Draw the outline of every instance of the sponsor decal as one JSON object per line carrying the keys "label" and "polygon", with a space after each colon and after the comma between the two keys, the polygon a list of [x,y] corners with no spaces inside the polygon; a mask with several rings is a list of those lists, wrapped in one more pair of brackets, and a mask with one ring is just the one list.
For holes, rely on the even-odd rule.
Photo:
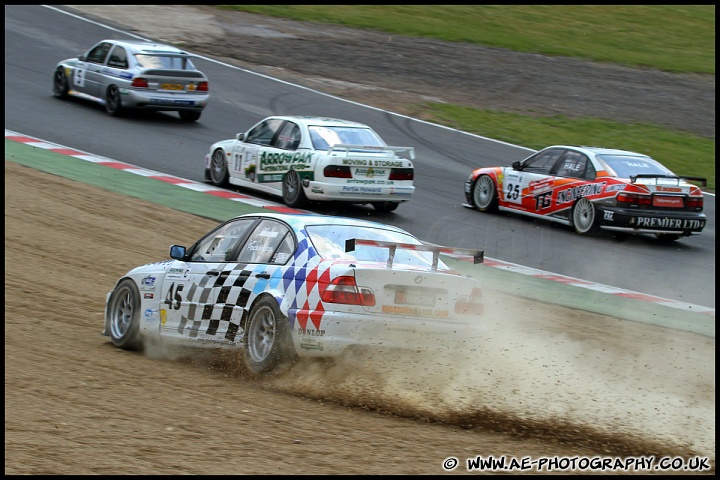
{"label": "sponsor decal", "polygon": [[372,194],[381,194],[381,187],[376,187],[354,186],[343,186],[341,190],[343,192],[361,193]]}
{"label": "sponsor decal", "polygon": [[705,220],[688,219],[659,218],[649,217],[637,217],[635,220],[637,228],[656,228],[680,230],[694,230],[704,228]]}
{"label": "sponsor decal", "polygon": [[325,330],[306,329],[300,328],[296,328],[295,331],[296,334],[302,336],[324,336],[325,334]]}
{"label": "sponsor decal", "polygon": [[605,187],[605,191],[606,193],[611,192],[616,192],[624,190],[626,186],[625,184],[610,184]]}
{"label": "sponsor decal", "polygon": [[160,309],[159,312],[161,323],[162,327],[163,326],[166,324],[167,320],[167,311],[164,309]]}
{"label": "sponsor decal", "polygon": [[544,179],[536,180],[529,182],[528,187],[530,193],[534,193],[549,190],[552,186],[554,182],[554,178],[542,178]]}
{"label": "sponsor decal", "polygon": [[653,196],[653,206],[662,207],[684,207],[684,202],[682,197],[658,196]]}
{"label": "sponsor decal", "polygon": [[141,279],[140,286],[141,291],[142,290],[146,290],[153,291],[155,290],[155,285],[156,277],[151,275],[149,275]]}
{"label": "sponsor decal", "polygon": [[606,211],[608,210],[604,211],[604,220],[610,221],[614,221],[614,212],[612,211]]}
{"label": "sponsor decal", "polygon": [[189,273],[189,269],[180,268],[174,267],[175,268],[170,268],[167,273],[166,278],[171,279],[182,279],[187,278],[187,277]]}
{"label": "sponsor decal", "polygon": [[291,168],[298,170],[309,169],[312,158],[315,153],[304,152],[286,153],[276,153],[263,151],[260,157],[260,170],[265,171],[285,171]]}
{"label": "sponsor decal", "polygon": [[679,187],[672,187],[658,186],[657,185],[656,190],[660,192],[673,192],[678,193],[683,192],[683,189]]}
{"label": "sponsor decal", "polygon": [[148,321],[157,320],[158,314],[158,310],[156,309],[146,309],[144,312],[144,316]]}
{"label": "sponsor decal", "polygon": [[144,299],[152,299],[154,298],[154,294],[152,293],[144,293]]}
{"label": "sponsor decal", "polygon": [[558,205],[565,203],[572,202],[582,197],[587,197],[600,194],[603,190],[607,182],[601,182],[603,183],[581,185],[558,191],[557,202]]}

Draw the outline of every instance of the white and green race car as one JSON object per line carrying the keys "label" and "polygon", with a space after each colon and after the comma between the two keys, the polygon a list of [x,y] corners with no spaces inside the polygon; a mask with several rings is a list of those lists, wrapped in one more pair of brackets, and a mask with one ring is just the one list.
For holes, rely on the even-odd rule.
{"label": "white and green race car", "polygon": [[215,142],[205,157],[205,180],[222,187],[234,185],[280,196],[288,207],[301,208],[309,201],[342,201],[359,204],[371,204],[378,211],[394,211],[400,203],[408,201],[414,193],[414,147],[389,147],[374,130],[365,124],[338,119],[304,116],[273,116],[264,119],[245,132],[236,134],[236,138]]}

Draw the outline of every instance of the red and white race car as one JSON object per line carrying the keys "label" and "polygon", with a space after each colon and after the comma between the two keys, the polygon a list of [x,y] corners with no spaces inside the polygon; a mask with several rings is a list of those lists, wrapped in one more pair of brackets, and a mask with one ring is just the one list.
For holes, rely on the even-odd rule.
{"label": "red and white race car", "polygon": [[706,224],[702,189],[689,182],[698,182],[704,187],[707,183],[705,178],[678,176],[649,156],[634,152],[614,149],[557,145],[545,148],[521,161],[514,162],[512,166],[479,168],[473,171],[464,183],[465,206],[487,212],[500,210],[549,220],[573,227],[578,234],[587,235],[599,229],[610,230],[632,234],[655,234],[660,240],[673,241],[681,237],[700,233]]}

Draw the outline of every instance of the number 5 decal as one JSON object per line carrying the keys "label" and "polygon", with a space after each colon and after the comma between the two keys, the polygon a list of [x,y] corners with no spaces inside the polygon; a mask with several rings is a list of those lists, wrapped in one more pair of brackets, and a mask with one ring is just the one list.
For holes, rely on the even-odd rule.
{"label": "number 5 decal", "polygon": [[184,284],[178,284],[176,288],[175,283],[172,283],[166,295],[164,303],[168,305],[168,308],[172,308],[176,310],[180,309],[182,298],[180,292],[184,289]]}

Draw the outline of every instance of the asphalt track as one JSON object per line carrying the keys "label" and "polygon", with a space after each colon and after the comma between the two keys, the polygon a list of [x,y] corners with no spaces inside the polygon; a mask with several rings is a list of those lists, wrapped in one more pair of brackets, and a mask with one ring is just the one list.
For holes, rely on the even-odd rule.
{"label": "asphalt track", "polygon": [[[266,209],[286,213],[300,212],[280,204],[220,189],[201,183],[166,174],[39,139],[5,129],[5,159],[43,171],[196,215],[220,221],[242,214],[262,211]],[[585,281],[488,258],[482,265],[473,265],[467,262],[445,257],[446,261],[462,272],[479,279],[493,289],[530,299],[612,316],[626,320],[692,332],[711,337],[715,336],[715,309],[695,305]]]}
{"label": "asphalt track", "polygon": [[473,135],[342,99],[205,57],[197,61],[213,80],[213,101],[199,122],[184,125],[176,115],[162,114],[141,118],[118,119],[107,116],[102,108],[76,101],[62,102],[53,98],[50,91],[52,69],[58,60],[77,54],[102,37],[138,37],[129,31],[61,13],[57,7],[6,5],[6,38],[5,128],[180,178],[202,183],[202,158],[213,141],[234,136],[267,114],[290,113],[329,115],[357,120],[372,125],[391,144],[416,147],[416,197],[391,214],[378,213],[367,207],[314,209],[320,213],[370,218],[404,228],[425,240],[439,244],[484,250],[488,257],[586,281],[714,308],[715,294],[715,196],[705,196],[708,225],[701,235],[681,239],[672,245],[662,245],[651,236],[632,236],[620,241],[603,231],[598,237],[581,237],[564,227],[515,215],[487,215],[462,207],[462,184],[473,167],[505,164],[528,155],[528,149]]}

